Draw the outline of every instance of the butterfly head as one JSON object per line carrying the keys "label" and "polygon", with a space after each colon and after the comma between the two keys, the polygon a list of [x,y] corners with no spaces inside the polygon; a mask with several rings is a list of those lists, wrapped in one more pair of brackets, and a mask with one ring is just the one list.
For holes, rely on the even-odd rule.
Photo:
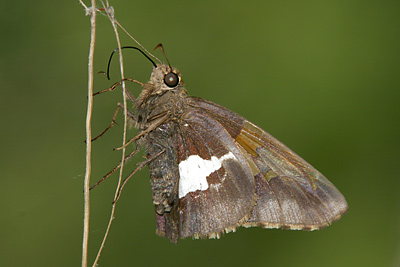
{"label": "butterfly head", "polygon": [[157,67],[153,67],[153,71],[152,71],[150,79],[149,84],[151,84],[155,90],[153,93],[158,94],[168,91],[174,90],[175,91],[179,91],[183,89],[184,84],[181,78],[181,73],[177,69],[165,64],[157,64]]}
{"label": "butterfly head", "polygon": [[176,69],[166,64],[158,64],[153,69],[149,82],[143,84],[143,89],[136,101],[136,112],[141,119],[138,120],[139,126],[138,128],[143,129],[149,127],[149,123],[150,123],[157,118],[162,118],[163,123],[168,120],[177,120],[184,114],[187,108],[187,92],[182,81],[180,72]]}

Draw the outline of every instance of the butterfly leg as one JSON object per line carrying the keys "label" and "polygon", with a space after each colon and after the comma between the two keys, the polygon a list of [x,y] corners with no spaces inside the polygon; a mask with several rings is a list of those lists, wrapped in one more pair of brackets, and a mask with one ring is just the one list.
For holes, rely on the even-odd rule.
{"label": "butterfly leg", "polygon": [[[113,173],[120,168],[122,164],[120,163],[109,172],[101,179],[95,184],[91,187],[90,188],[89,190],[91,190],[97,186],[107,178]],[[139,149],[137,146],[134,151],[129,154],[129,155],[125,157],[124,162],[124,164],[136,154],[139,150]]]}
{"label": "butterfly leg", "polygon": [[[110,91],[114,91],[117,86],[122,84],[123,81],[128,81],[140,84],[142,87],[144,84],[138,81],[133,79],[126,78],[118,82],[114,83],[111,87],[104,89],[93,94],[93,96],[99,95],[99,94]],[[135,98],[129,90],[127,90],[125,91],[128,99],[133,103],[135,103]]]}
{"label": "butterfly leg", "polygon": [[[117,124],[115,120],[119,109],[123,110],[124,107],[122,103],[118,103],[112,119],[112,121],[108,127],[102,132],[97,136],[90,141],[93,141],[97,139],[101,136],[115,124]],[[123,79],[122,81],[114,83],[112,86],[106,89],[100,91],[93,94],[93,96],[109,91],[114,91],[117,86],[122,84],[123,81],[128,81],[137,83],[143,86],[143,83],[140,82],[136,80],[130,79]],[[127,97],[131,102],[135,104],[135,98],[129,90],[124,91],[126,92]],[[128,118],[133,121],[137,121],[136,117],[133,113],[133,112],[128,109],[127,112]]]}
{"label": "butterfly leg", "polygon": [[113,149],[115,150],[120,150],[125,148],[131,143],[134,141],[138,140],[141,137],[149,133],[165,122],[169,117],[169,114],[167,113],[163,113],[163,115],[161,116],[153,122],[152,123],[149,127],[138,134],[132,138],[127,142],[126,142],[124,146]]}
{"label": "butterfly leg", "polygon": [[[116,123],[116,118],[118,114],[119,109],[123,110],[124,109],[124,105],[122,103],[118,103],[110,124],[98,135],[91,140],[92,141],[94,141],[100,137],[114,125],[118,123]],[[127,111],[128,119],[134,121],[136,121],[136,117],[133,112],[128,109]]]}
{"label": "butterfly leg", "polygon": [[121,185],[119,189],[119,191],[113,203],[113,204],[118,201],[119,198],[124,187],[128,181],[134,174],[152,161],[166,151],[165,149],[150,157],[144,161],[139,163],[135,170],[131,172],[127,178],[125,178]]}

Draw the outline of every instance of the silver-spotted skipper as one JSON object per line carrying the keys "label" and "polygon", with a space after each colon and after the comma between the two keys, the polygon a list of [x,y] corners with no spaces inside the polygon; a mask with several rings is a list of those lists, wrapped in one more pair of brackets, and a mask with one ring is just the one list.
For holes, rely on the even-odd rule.
{"label": "silver-spotted skipper", "polygon": [[139,130],[137,144],[146,150],[155,210],[157,234],[176,242],[180,238],[219,238],[222,233],[234,231],[239,226],[249,227],[258,226],[265,228],[280,228],[294,230],[314,230],[321,229],[340,219],[348,208],[345,198],[321,173],[283,144],[258,126],[226,108],[201,98],[189,96],[186,90],[179,71],[168,64],[155,64],[146,54],[136,47],[129,47],[139,50],[154,64],[149,83],[141,83],[143,90],[137,99],[130,95],[135,110],[128,112],[129,117]]}

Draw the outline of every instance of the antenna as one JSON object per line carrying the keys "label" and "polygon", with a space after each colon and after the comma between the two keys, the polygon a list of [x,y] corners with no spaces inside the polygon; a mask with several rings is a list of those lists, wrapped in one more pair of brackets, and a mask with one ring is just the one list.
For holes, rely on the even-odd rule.
{"label": "antenna", "polygon": [[[125,46],[120,48],[122,49],[120,50],[128,48],[135,49],[139,51],[152,63],[155,68],[157,68],[157,66],[153,60],[145,53],[139,48],[137,47],[129,46]],[[117,47],[116,49],[114,49],[110,56],[108,63],[107,72],[106,72],[108,80],[110,80],[109,74],[110,64],[113,56],[115,52],[119,50]]]}
{"label": "antenna", "polygon": [[168,59],[166,55],[162,44],[160,43],[153,49],[156,50],[157,48],[161,48],[160,49],[166,60],[170,68],[172,69],[172,68]]}

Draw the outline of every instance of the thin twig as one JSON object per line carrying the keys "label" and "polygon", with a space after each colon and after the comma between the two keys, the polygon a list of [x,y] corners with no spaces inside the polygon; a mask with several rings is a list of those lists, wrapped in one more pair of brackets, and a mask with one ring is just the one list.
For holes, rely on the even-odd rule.
{"label": "thin twig", "polygon": [[136,43],[146,52],[155,59],[161,64],[162,64],[162,60],[161,62],[157,57],[152,54],[143,46],[127,31],[125,29],[119,22],[115,20],[115,22],[129,37]]}
{"label": "thin twig", "polygon": [[[87,6],[84,4],[82,0],[79,0],[80,3],[84,8],[87,13],[88,9]],[[92,4],[93,4],[93,3],[92,2]],[[95,7],[95,6],[94,5],[94,7]]]}
{"label": "thin twig", "polygon": [[[126,141],[127,125],[127,107],[126,98],[127,100],[126,91],[126,87],[124,79],[123,55],[122,57],[120,40],[115,20],[113,7],[108,6],[108,0],[106,6],[104,7],[111,22],[114,30],[119,50],[120,71],[121,75],[123,91],[124,118],[123,146],[125,146]],[[109,233],[114,217],[116,205],[115,201],[112,206],[111,212],[108,225],[102,242],[92,267],[96,266],[99,259]],[[125,148],[122,151],[122,156],[119,177],[118,182],[114,198],[115,199],[117,198],[121,184],[123,172],[123,169],[125,161],[125,153],[126,155]]]}
{"label": "thin twig", "polygon": [[88,255],[89,228],[90,212],[90,199],[89,190],[90,186],[91,164],[91,122],[93,106],[93,84],[94,80],[93,76],[94,53],[95,49],[96,27],[96,9],[95,0],[91,1],[92,6],[89,10],[87,6],[80,0],[79,1],[84,8],[85,8],[86,14],[90,14],[91,18],[91,34],[90,49],[88,59],[88,100],[86,122],[86,168],[84,182],[84,227],[83,231],[82,252],[82,260],[81,267],[87,267]]}

